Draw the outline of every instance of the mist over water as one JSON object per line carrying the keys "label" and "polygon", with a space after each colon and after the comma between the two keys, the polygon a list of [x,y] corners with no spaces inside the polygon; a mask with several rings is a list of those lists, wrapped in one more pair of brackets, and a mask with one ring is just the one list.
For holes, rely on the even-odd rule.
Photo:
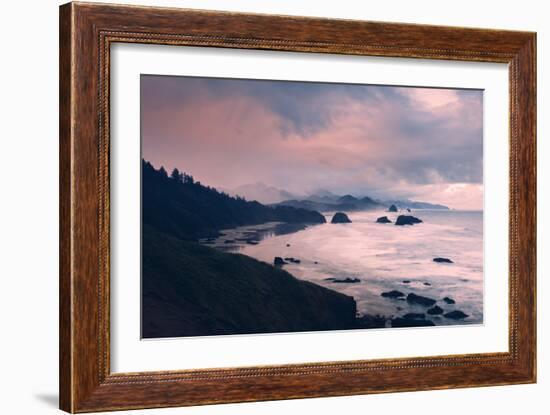
{"label": "mist over water", "polygon": [[[300,263],[288,263],[282,267],[299,279],[307,280],[354,297],[360,314],[392,316],[396,317],[411,312],[426,313],[426,307],[412,305],[405,301],[380,297],[383,291],[398,290],[406,294],[413,293],[435,299],[440,307],[446,311],[461,310],[470,316],[466,319],[456,321],[440,316],[428,316],[437,325],[462,324],[478,324],[483,322],[483,213],[478,211],[435,210],[416,210],[412,214],[424,222],[413,226],[396,226],[392,223],[380,224],[375,222],[378,217],[387,216],[393,223],[399,214],[380,211],[347,212],[352,224],[331,224],[332,213],[325,214],[328,223],[303,227],[286,227],[280,224],[265,224],[258,226],[250,226],[224,231],[224,236],[209,243],[223,250],[241,253],[271,264],[276,256],[299,258]],[[330,282],[326,278],[358,278],[361,282],[351,284]],[[450,258],[455,263],[451,264],[432,262],[435,257]],[[451,297],[457,302],[453,306],[442,301],[444,297]]]}

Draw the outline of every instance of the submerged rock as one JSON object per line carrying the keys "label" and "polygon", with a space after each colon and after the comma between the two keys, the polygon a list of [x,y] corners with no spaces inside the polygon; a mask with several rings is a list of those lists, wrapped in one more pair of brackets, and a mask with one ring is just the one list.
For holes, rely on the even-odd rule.
{"label": "submerged rock", "polygon": [[405,295],[405,294],[397,290],[392,290],[392,291],[380,293],[382,297],[391,298],[395,298],[404,297]]}
{"label": "submerged rock", "polygon": [[433,258],[433,262],[440,263],[453,263],[453,261],[447,258],[439,257],[435,257],[437,258]]}
{"label": "submerged rock", "polygon": [[427,282],[424,282],[423,285],[427,286],[431,286],[431,283]]}
{"label": "submerged rock", "polygon": [[444,297],[443,300],[445,303],[450,304],[455,304],[455,300],[449,297]]}
{"label": "submerged rock", "polygon": [[274,260],[274,265],[278,266],[286,264],[286,262],[282,259],[284,258],[279,257],[275,257]]}
{"label": "submerged rock", "polygon": [[463,312],[459,310],[454,310],[454,311],[444,314],[444,318],[445,317],[449,319],[455,319],[453,320],[463,319],[468,317],[468,315]]}
{"label": "submerged rock", "polygon": [[376,223],[392,223],[391,220],[389,220],[387,216],[382,216],[384,217],[379,217],[376,221]]}
{"label": "submerged rock", "polygon": [[389,207],[388,212],[398,212],[398,209],[395,204],[393,204]]}
{"label": "submerged rock", "polygon": [[345,223],[352,223],[352,222],[346,214],[342,212],[336,212],[332,218],[331,222],[332,224]]}
{"label": "submerged rock", "polygon": [[410,284],[411,282],[411,280],[403,280],[402,283],[406,284]]}
{"label": "submerged rock", "polygon": [[433,306],[436,302],[436,300],[411,293],[407,296],[406,300],[410,303],[422,305],[428,307]]}
{"label": "submerged rock", "polygon": [[399,226],[408,225],[412,225],[423,222],[422,220],[411,215],[399,215],[395,223],[395,225],[401,225]]}
{"label": "submerged rock", "polygon": [[440,307],[436,305],[436,306],[433,307],[427,310],[427,313],[431,315],[436,315],[443,314],[443,312],[444,310]]}
{"label": "submerged rock", "polygon": [[359,283],[361,280],[357,278],[350,278],[349,277],[341,279],[337,278],[327,278],[324,280],[329,281],[336,283]]}

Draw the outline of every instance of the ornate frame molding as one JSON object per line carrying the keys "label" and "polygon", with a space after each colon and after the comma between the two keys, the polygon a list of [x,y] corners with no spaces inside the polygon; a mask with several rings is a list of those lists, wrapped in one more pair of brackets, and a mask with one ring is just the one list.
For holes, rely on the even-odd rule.
{"label": "ornate frame molding", "polygon": [[[60,378],[60,407],[71,412],[191,405],[210,403],[341,395],[534,382],[536,374],[535,272],[536,268],[536,148],[535,137],[536,109],[536,37],[533,33],[259,15],[78,3],[70,3],[60,8]],[[274,366],[136,373],[110,373],[109,280],[110,265],[109,178],[109,89],[110,45],[117,42],[255,49],[509,63],[510,69],[510,294],[509,352],[416,358],[314,363]]]}

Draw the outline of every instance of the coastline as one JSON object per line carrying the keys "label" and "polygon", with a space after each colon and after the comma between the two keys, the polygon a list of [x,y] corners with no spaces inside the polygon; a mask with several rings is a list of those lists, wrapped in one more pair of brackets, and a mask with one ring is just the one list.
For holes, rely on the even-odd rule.
{"label": "coastline", "polygon": [[[433,239],[436,247],[440,238],[444,240],[451,235],[453,239],[462,238],[455,233],[462,230],[463,218],[468,218],[472,215],[481,217],[482,212],[447,210],[417,210],[412,213],[430,220],[414,227],[400,227],[393,224],[375,224],[377,215],[389,215],[384,211],[354,212],[348,213],[356,224],[330,224],[331,213],[322,212],[328,223],[319,225],[308,225],[280,232],[272,228],[278,224],[263,224],[260,231],[254,226],[245,226],[222,231],[225,235],[217,241],[210,241],[208,245],[224,251],[242,253],[272,265],[275,257],[280,257],[283,261],[281,266],[295,277],[353,297],[358,305],[358,316],[367,327],[409,326],[408,322],[400,320],[393,324],[393,320],[407,317],[421,320],[416,326],[424,326],[429,319],[436,325],[482,324],[483,316],[475,311],[483,306],[482,291],[482,267],[476,272],[476,259],[457,255],[460,250],[456,246],[449,250],[423,248],[423,252],[418,258],[415,254],[419,247],[414,235],[419,235],[420,240]],[[408,293],[435,300],[435,310],[407,300]],[[363,245],[363,250],[351,256],[339,258],[338,246]],[[439,255],[455,258],[456,264],[441,264],[431,261]],[[383,298],[382,293],[396,290],[405,294],[400,298]],[[457,318],[443,316],[456,311],[463,312],[469,317]],[[447,226],[448,218],[461,217],[457,226]],[[387,262],[395,262],[395,255],[399,256],[401,263],[395,263],[393,270],[387,269]],[[362,228],[366,226],[365,237],[354,234],[358,226]],[[452,305],[443,301],[446,296],[457,300]],[[410,239],[409,245],[401,246],[403,237]],[[478,237],[469,235],[463,241],[470,246],[470,239]],[[373,235],[373,230],[382,230],[380,236]],[[366,224],[361,221],[364,214],[369,218]],[[468,232],[476,232],[474,222]],[[345,239],[350,231],[354,240]],[[327,246],[327,240],[339,241]],[[425,237],[429,230],[435,236]],[[380,244],[384,247],[387,253],[380,251]],[[367,250],[368,258],[358,260],[364,256]],[[223,243],[230,237],[230,243]]]}

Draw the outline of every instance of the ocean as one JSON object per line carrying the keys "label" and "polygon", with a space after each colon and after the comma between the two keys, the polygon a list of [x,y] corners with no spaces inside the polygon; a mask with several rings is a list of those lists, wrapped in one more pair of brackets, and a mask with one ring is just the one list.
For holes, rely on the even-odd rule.
{"label": "ocean", "polygon": [[[426,313],[426,307],[409,303],[403,299],[393,299],[380,296],[383,292],[397,290],[407,295],[411,293],[435,299],[444,312],[459,310],[467,314],[468,318],[455,320],[440,316],[427,316],[437,325],[466,324],[479,324],[483,322],[483,211],[435,210],[415,210],[410,214],[421,219],[423,223],[410,226],[397,226],[393,223],[385,224],[376,223],[377,217],[386,216],[394,223],[398,214],[382,211],[370,211],[346,212],[352,223],[342,224],[331,224],[332,213],[325,213],[327,223],[307,226],[270,223],[254,226],[247,226],[222,231],[223,236],[214,240],[200,241],[225,251],[243,254],[271,264],[275,257],[294,258],[282,267],[297,278],[307,280],[353,297],[356,301],[359,315],[378,315],[390,318],[402,316],[408,313]],[[452,260],[453,264],[433,262],[434,257],[444,257]],[[347,278],[360,281],[353,283],[339,283],[329,279],[343,280]],[[452,298],[456,304],[448,304],[442,300],[446,297]]]}

